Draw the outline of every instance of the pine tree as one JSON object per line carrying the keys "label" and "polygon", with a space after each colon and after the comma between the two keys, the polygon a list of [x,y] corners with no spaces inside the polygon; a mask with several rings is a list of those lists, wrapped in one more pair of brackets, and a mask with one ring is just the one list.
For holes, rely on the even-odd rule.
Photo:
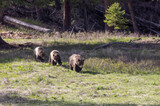
{"label": "pine tree", "polygon": [[[104,0],[104,3],[105,11],[109,8],[111,4],[111,0]],[[109,31],[110,32],[111,31],[111,27],[108,26],[106,22],[105,27],[105,31]]]}
{"label": "pine tree", "polygon": [[125,10],[121,10],[121,6],[120,8],[119,3],[115,3],[111,5],[107,10],[105,16],[106,19],[103,21],[109,25],[107,26],[113,26],[115,30],[116,29],[125,29],[129,26],[126,25],[128,21],[127,19],[122,16],[125,14]]}

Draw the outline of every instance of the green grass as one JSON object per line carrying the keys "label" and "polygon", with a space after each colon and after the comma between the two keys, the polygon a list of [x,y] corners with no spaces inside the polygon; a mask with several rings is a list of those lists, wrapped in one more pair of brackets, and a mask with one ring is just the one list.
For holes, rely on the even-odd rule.
{"label": "green grass", "polygon": [[[41,44],[45,49],[47,55],[51,50],[56,49],[60,51],[63,63],[62,67],[49,65],[47,62],[49,57],[47,56],[44,63],[39,63],[34,60],[33,52],[33,48],[29,48],[9,50],[0,50],[0,104],[3,105],[52,105],[57,106],[84,105],[151,105],[160,105],[160,83],[159,79],[160,75],[160,52],[159,48],[141,48],[133,49],[129,46],[125,46],[125,48],[131,48],[126,50],[122,48],[123,45],[119,46],[115,45],[111,47],[103,49],[97,50],[92,50],[96,47],[103,44],[111,42],[118,42],[120,41],[127,42],[134,39],[138,39],[135,37],[124,37],[122,38],[118,36],[112,37],[101,34],[102,36],[95,34],[90,34],[86,36],[82,34],[69,36],[62,35],[64,38],[60,38],[53,35],[52,37],[42,36],[42,38],[36,39],[3,39],[10,43],[22,43],[29,42]],[[80,53],[85,59],[84,67],[80,73],[74,71],[68,70],[68,60],[69,56],[74,53]],[[142,39],[148,39],[143,37]]]}

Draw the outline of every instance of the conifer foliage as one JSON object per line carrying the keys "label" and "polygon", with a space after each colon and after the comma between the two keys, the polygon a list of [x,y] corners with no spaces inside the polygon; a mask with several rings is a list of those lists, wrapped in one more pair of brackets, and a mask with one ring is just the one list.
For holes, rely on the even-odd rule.
{"label": "conifer foliage", "polygon": [[116,29],[127,29],[128,28],[127,24],[128,20],[122,16],[125,14],[125,10],[121,10],[121,6],[120,8],[119,3],[115,3],[111,5],[106,11],[105,18],[104,22],[108,24],[108,26],[113,26],[115,30]]}

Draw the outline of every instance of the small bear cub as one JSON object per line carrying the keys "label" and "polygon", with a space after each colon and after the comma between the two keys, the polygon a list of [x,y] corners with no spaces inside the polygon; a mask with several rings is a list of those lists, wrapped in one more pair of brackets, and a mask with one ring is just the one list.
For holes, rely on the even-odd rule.
{"label": "small bear cub", "polygon": [[60,65],[62,65],[60,54],[58,50],[54,50],[50,52],[49,61],[49,63],[53,65],[53,66],[57,64],[58,63]]}
{"label": "small bear cub", "polygon": [[45,52],[43,48],[41,47],[37,47],[34,49],[34,53],[35,59],[36,61],[43,62],[45,58]]}
{"label": "small bear cub", "polygon": [[76,72],[80,72],[82,70],[84,62],[84,59],[80,56],[82,55],[76,54],[74,54],[70,56],[69,59],[69,67],[71,70],[75,70]]}

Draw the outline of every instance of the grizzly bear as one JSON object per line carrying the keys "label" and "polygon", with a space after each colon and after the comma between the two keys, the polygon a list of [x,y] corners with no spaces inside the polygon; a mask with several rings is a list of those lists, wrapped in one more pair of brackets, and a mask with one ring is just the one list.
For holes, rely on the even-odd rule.
{"label": "grizzly bear", "polygon": [[76,72],[80,72],[82,70],[84,62],[84,59],[80,56],[82,55],[76,54],[74,54],[70,56],[69,59],[69,67],[71,70],[75,70]]}
{"label": "grizzly bear", "polygon": [[58,63],[60,65],[62,65],[60,54],[58,50],[54,50],[50,52],[49,61],[50,64],[55,65]]}
{"label": "grizzly bear", "polygon": [[34,53],[35,59],[36,61],[43,62],[45,58],[45,53],[43,48],[41,47],[37,47],[34,49]]}

